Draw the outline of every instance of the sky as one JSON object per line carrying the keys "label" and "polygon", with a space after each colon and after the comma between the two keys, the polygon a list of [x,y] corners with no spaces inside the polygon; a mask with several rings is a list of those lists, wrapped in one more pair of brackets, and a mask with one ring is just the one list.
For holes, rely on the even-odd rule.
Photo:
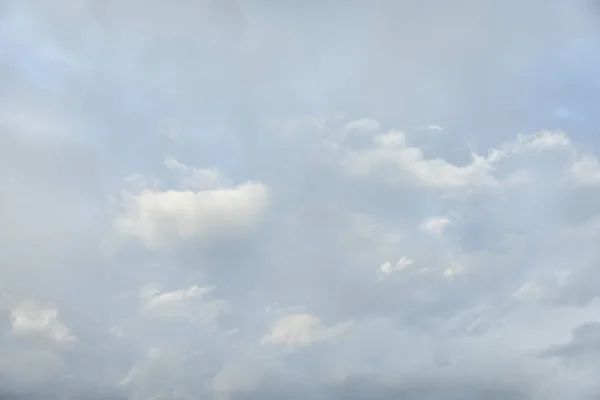
{"label": "sky", "polygon": [[600,133],[597,121],[600,89],[600,3],[589,0],[338,0],[290,2],[267,0],[0,0],[0,397],[7,400],[36,399],[120,400],[407,399],[598,400],[600,395]]}

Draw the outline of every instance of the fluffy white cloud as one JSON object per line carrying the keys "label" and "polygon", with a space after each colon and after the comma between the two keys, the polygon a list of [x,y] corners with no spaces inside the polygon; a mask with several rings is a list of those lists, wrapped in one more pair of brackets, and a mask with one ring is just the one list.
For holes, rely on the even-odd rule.
{"label": "fluffy white cloud", "polygon": [[342,170],[349,175],[359,178],[372,178],[398,184],[404,182],[411,178],[426,186],[444,188],[457,188],[487,186],[493,186],[498,183],[491,173],[492,166],[496,160],[493,154],[488,157],[483,157],[476,154],[471,154],[471,162],[465,165],[456,165],[439,158],[427,158],[420,148],[407,145],[405,133],[392,131],[388,133],[376,136],[372,147],[364,150],[353,150],[344,155],[340,162]]}
{"label": "fluffy white cloud", "polygon": [[[218,182],[218,173],[212,170],[201,171],[194,170],[190,178],[193,184],[205,187],[213,185],[213,187],[205,190],[154,190],[146,189],[137,194],[127,194],[123,214],[118,217],[114,224],[116,230],[121,233],[138,239],[148,248],[158,248],[172,246],[179,241],[208,240],[247,233],[259,222],[269,203],[269,191],[262,183],[249,182],[232,187],[214,187]],[[172,167],[182,165],[171,159],[168,164]]]}
{"label": "fluffy white cloud", "polygon": [[[561,150],[573,153],[575,149],[568,135],[561,131],[542,131],[530,134],[520,134],[514,139],[501,144],[498,148],[490,148],[484,156],[474,151],[470,151],[470,163],[454,163],[443,158],[427,156],[423,148],[409,143],[415,138],[404,132],[395,130],[383,131],[380,124],[376,121],[365,118],[349,122],[340,129],[337,119],[316,119],[303,118],[285,123],[276,124],[277,134],[282,130],[286,133],[283,137],[292,138],[294,145],[300,144],[300,139],[312,135],[322,147],[311,150],[315,152],[324,151],[323,156],[326,164],[333,165],[344,175],[364,180],[376,181],[395,186],[407,184],[415,184],[430,188],[449,190],[464,190],[496,188],[502,184],[514,183],[527,171],[514,171],[507,176],[499,172],[504,163],[519,155],[533,156],[542,152]],[[357,134],[362,140],[357,140]]]}
{"label": "fluffy white cloud", "polygon": [[384,263],[380,267],[380,272],[385,275],[389,275],[395,272],[400,271],[408,267],[415,262],[404,255],[394,266],[389,262]]}

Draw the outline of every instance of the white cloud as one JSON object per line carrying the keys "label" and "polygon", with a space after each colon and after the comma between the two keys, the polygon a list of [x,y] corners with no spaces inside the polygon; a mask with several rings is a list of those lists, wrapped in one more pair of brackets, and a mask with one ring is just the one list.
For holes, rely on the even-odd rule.
{"label": "white cloud", "polygon": [[191,322],[206,323],[212,323],[222,314],[230,310],[230,306],[225,300],[205,300],[205,297],[215,288],[207,287],[199,287],[195,285],[185,288],[168,292],[161,292],[159,287],[155,285],[150,285],[141,289],[139,295],[141,302],[141,316],[162,321],[172,321],[183,320]]}
{"label": "white cloud", "polygon": [[419,228],[424,231],[439,237],[443,232],[444,229],[451,224],[450,218],[442,217],[430,217],[424,221],[420,224]]}
{"label": "white cloud", "polygon": [[389,262],[382,264],[379,269],[380,272],[385,275],[389,275],[395,272],[401,271],[414,264],[414,261],[405,256],[404,255],[394,266]]}
{"label": "white cloud", "polygon": [[365,178],[382,179],[387,182],[398,184],[407,182],[407,175],[423,185],[436,188],[455,188],[495,186],[498,182],[491,174],[492,167],[497,160],[494,152],[487,157],[483,157],[476,154],[471,154],[471,163],[464,165],[456,165],[439,158],[426,158],[423,152],[420,148],[407,145],[405,133],[392,131],[386,134],[378,135],[374,140],[374,147],[364,150],[349,151],[341,160],[341,165],[344,172],[358,178]]}
{"label": "white cloud", "polygon": [[[148,248],[162,248],[171,246],[180,241],[209,240],[247,233],[260,221],[269,203],[269,191],[262,183],[248,182],[232,187],[222,187],[196,191],[188,190],[143,190],[137,194],[127,194],[123,213],[115,220],[114,227],[118,232],[138,239]],[[194,171],[194,180],[197,184],[199,178],[214,177],[210,174],[198,176],[198,171]],[[204,180],[203,184],[214,183]]]}
{"label": "white cloud", "polygon": [[[395,185],[400,185],[412,182],[431,188],[454,189],[491,188],[507,182],[494,175],[501,163],[513,156],[531,152],[538,153],[556,150],[573,152],[574,148],[570,138],[564,131],[543,131],[530,134],[519,134],[514,141],[507,142],[498,148],[490,148],[485,157],[472,151],[470,155],[471,162],[463,164],[455,164],[440,157],[427,157],[422,147],[409,145],[407,135],[403,132],[393,130],[386,133],[378,132],[376,121],[372,121],[369,132],[371,141],[370,145],[355,148],[350,141],[344,143],[346,136],[336,134],[334,129],[321,122],[322,129],[328,132],[327,149],[331,150],[330,157],[339,158],[339,163],[342,173],[356,178],[369,179]],[[343,130],[348,131],[348,126],[361,125],[365,124],[364,120],[350,122]],[[515,183],[515,179],[509,179],[509,183]],[[514,177],[515,171],[509,177]]]}
{"label": "white cloud", "polygon": [[58,310],[53,307],[44,307],[32,301],[28,301],[21,304],[11,312],[11,320],[13,332],[18,335],[31,335],[33,334],[42,335],[58,343],[67,343],[77,341],[77,337],[73,335],[68,327],[61,323],[58,319]]}
{"label": "white cloud", "polygon": [[318,318],[307,313],[302,313],[283,317],[274,323],[267,334],[261,339],[261,344],[284,345],[298,346],[303,347],[318,342],[331,340],[347,332],[351,326],[350,322],[340,324],[328,327]]}
{"label": "white cloud", "polygon": [[408,184],[417,184],[429,188],[469,192],[473,189],[486,189],[495,188],[505,184],[514,185],[518,180],[515,174],[521,173],[521,177],[527,171],[510,171],[506,177],[500,167],[512,157],[525,154],[530,156],[543,152],[560,150],[572,155],[575,149],[569,136],[563,131],[542,131],[529,134],[518,134],[514,140],[502,143],[496,148],[489,148],[485,156],[474,151],[470,151],[470,163],[453,163],[441,157],[430,157],[426,155],[426,146],[411,145],[409,136],[404,132],[396,130],[382,132],[380,125],[377,121],[365,118],[349,122],[339,129],[337,120],[304,117],[277,124],[277,133],[284,132],[294,145],[306,146],[306,141],[321,147],[315,147],[311,150],[314,154],[323,151],[320,155],[327,165],[335,165],[342,174],[359,179],[370,180],[396,186]]}
{"label": "white cloud", "polygon": [[577,182],[583,185],[596,185],[600,184],[600,160],[596,156],[588,154],[584,154],[572,165],[569,172],[570,172]]}
{"label": "white cloud", "polygon": [[243,233],[254,226],[260,219],[267,206],[268,200],[267,190],[262,184],[254,183],[249,183],[230,188],[220,189],[197,192],[187,191],[145,191],[133,197],[135,203],[134,207],[116,220],[115,227],[118,231],[138,238],[148,247],[153,248],[167,245],[174,240],[207,239],[214,236]]}
{"label": "white cloud", "polygon": [[569,149],[572,145],[570,138],[565,132],[557,131],[559,132],[543,131],[538,133],[528,134],[519,134],[515,142],[510,149],[516,153],[520,153],[527,150],[542,151],[560,149]]}
{"label": "white cloud", "polygon": [[443,129],[441,126],[434,124],[427,126],[427,128],[428,130],[440,132],[444,130]]}

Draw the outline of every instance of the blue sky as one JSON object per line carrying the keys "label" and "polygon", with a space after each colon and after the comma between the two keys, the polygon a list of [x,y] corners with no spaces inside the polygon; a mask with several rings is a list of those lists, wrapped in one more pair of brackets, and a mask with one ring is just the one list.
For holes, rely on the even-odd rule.
{"label": "blue sky", "polygon": [[600,344],[600,207],[600,132],[596,123],[600,75],[600,18],[594,2],[581,0],[475,1],[188,1],[0,0],[0,396],[9,399],[311,399],[596,399],[600,395],[598,351]]}

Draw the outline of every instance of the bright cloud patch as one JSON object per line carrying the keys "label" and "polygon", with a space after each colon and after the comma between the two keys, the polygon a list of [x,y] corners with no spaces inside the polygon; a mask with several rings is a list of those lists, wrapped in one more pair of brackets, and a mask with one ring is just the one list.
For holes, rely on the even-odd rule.
{"label": "bright cloud patch", "polygon": [[570,139],[566,133],[562,132],[549,132],[546,131],[535,134],[521,135],[518,136],[516,141],[512,150],[516,152],[521,152],[527,150],[541,151],[548,150],[569,148],[572,144]]}
{"label": "bright cloud patch", "polygon": [[303,314],[290,315],[282,318],[275,322],[267,334],[261,340],[262,344],[306,346],[314,343],[333,339],[345,333],[350,327],[350,323],[346,323],[327,327],[319,318],[305,313]]}
{"label": "bright cloud patch", "polygon": [[[429,188],[450,190],[488,189],[497,187],[505,181],[514,181],[515,175],[504,176],[497,171],[505,162],[518,155],[558,150],[572,151],[573,147],[570,138],[563,132],[543,131],[531,134],[521,134],[495,148],[490,148],[484,156],[471,150],[469,163],[454,163],[439,157],[429,157],[421,147],[409,144],[412,138],[407,133],[395,130],[383,131],[379,123],[369,119],[361,119],[347,123],[340,133],[335,120],[313,120],[305,118],[294,123],[279,124],[278,129],[293,131],[293,135],[287,135],[295,138],[294,144],[304,135],[314,134],[318,137],[329,164],[336,164],[342,174],[359,179],[376,181],[391,185],[417,184]],[[359,133],[363,140],[355,140]]]}
{"label": "bright cloud patch", "polygon": [[[203,171],[195,170],[186,180],[190,179],[194,185],[209,186],[214,188],[202,190],[152,190],[146,189],[137,194],[130,194],[124,213],[116,220],[114,226],[118,232],[137,238],[148,248],[158,248],[171,245],[179,241],[208,240],[246,233],[259,222],[269,203],[269,192],[263,184],[250,182],[232,187],[213,187],[218,183],[217,173],[212,170]],[[180,168],[180,164],[171,159],[169,165]]]}
{"label": "bright cloud patch", "polygon": [[465,165],[456,165],[439,158],[427,158],[419,148],[407,145],[404,132],[390,132],[375,137],[373,147],[363,150],[351,150],[341,159],[341,166],[344,172],[356,177],[382,179],[391,183],[400,183],[411,177],[421,184],[432,187],[449,188],[455,188],[487,186],[494,186],[497,182],[490,173],[495,159],[472,154],[470,163]]}
{"label": "bright cloud patch", "polygon": [[385,263],[380,266],[380,272],[385,275],[389,275],[395,272],[403,270],[413,264],[414,264],[414,261],[404,256],[393,265],[392,263],[388,262]]}
{"label": "bright cloud patch", "polygon": [[442,217],[431,217],[420,224],[420,229],[425,231],[438,237],[442,235],[444,229],[452,223],[448,218]]}
{"label": "bright cloud patch", "polygon": [[596,185],[600,184],[600,162],[596,156],[587,154],[584,154],[574,163],[570,170],[571,173],[577,182],[583,185]]}
{"label": "bright cloud patch", "polygon": [[159,288],[152,286],[147,286],[142,289],[139,294],[141,302],[141,310],[142,316],[163,321],[172,321],[183,320],[191,322],[196,322],[205,323],[214,321],[218,316],[228,310],[229,306],[226,301],[220,300],[205,300],[205,297],[214,289],[212,288],[193,286],[183,289],[165,292],[161,292]]}
{"label": "bright cloud patch", "polygon": [[11,316],[12,329],[15,334],[20,335],[42,335],[58,343],[66,343],[78,340],[70,331],[68,327],[61,323],[58,319],[58,312],[56,308],[40,306],[34,302],[28,301],[20,305],[12,311]]}

